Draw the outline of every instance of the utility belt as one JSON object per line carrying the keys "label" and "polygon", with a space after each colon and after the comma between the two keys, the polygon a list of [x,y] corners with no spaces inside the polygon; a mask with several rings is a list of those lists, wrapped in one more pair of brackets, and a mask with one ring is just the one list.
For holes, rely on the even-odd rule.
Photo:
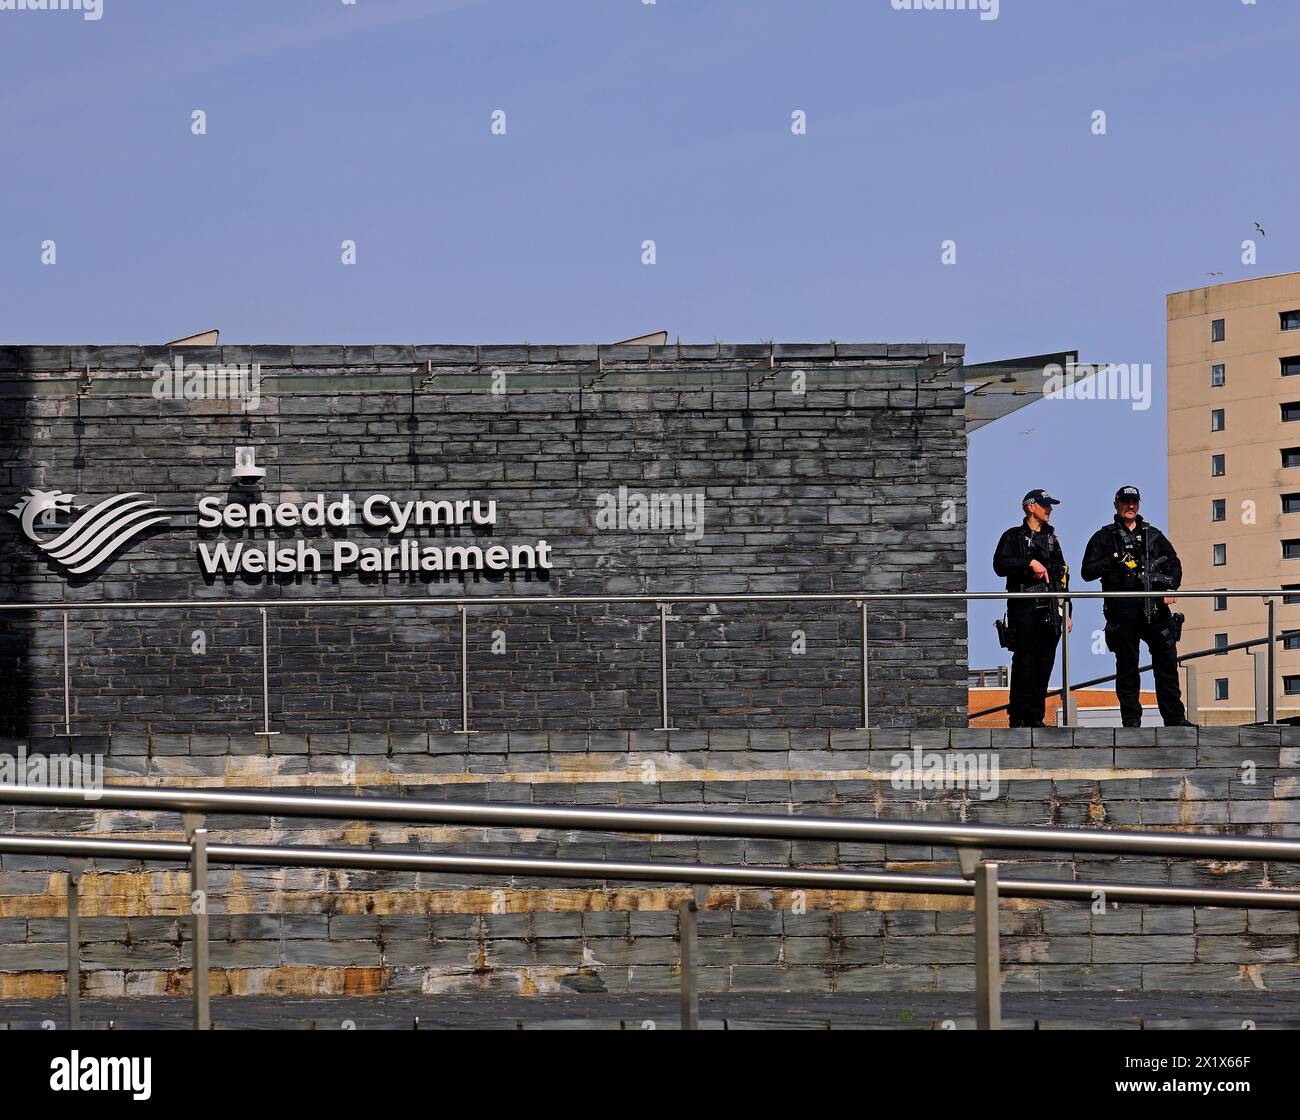
{"label": "utility belt", "polygon": [[[1104,633],[1106,646],[1112,653],[1116,652],[1117,635],[1121,630],[1138,627],[1145,619],[1142,600],[1121,600],[1128,609],[1113,607],[1108,600],[1103,604],[1103,612],[1106,622]],[[1185,616],[1181,613],[1170,611],[1168,604],[1157,603],[1151,622],[1154,629],[1152,637],[1155,647],[1162,650],[1176,646],[1181,639]]]}
{"label": "utility belt", "polygon": [[[1032,635],[1011,622],[1011,611],[1015,608],[1019,612],[1032,612],[1035,620],[1056,637],[1060,635],[1063,625],[1063,601],[1047,595],[1042,581],[1018,589],[1026,592],[1038,590],[1043,591],[1042,598],[1036,601],[1023,599],[1014,601],[1003,618],[995,620],[1000,646],[1013,652],[1032,639]],[[1065,571],[1048,571],[1051,578],[1049,584],[1053,589],[1065,590],[1068,577]]]}

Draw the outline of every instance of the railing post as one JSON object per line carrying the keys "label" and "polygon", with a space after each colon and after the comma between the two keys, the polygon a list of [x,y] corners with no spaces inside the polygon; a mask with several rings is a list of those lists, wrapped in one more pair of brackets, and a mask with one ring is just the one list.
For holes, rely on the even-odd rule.
{"label": "railing post", "polygon": [[265,607],[259,607],[261,628],[262,674],[263,709],[264,725],[262,731],[255,733],[260,736],[266,737],[278,735],[278,731],[271,731],[269,720],[269,675],[268,628],[267,611]]}
{"label": "railing post", "polygon": [[69,650],[69,611],[65,608],[62,612],[63,679],[63,692],[65,723],[64,737],[72,737],[70,721],[70,673]]}
{"label": "railing post", "polygon": [[208,1030],[210,1026],[209,989],[208,899],[207,864],[207,831],[204,826],[204,815],[196,813],[182,813],[182,819],[186,836],[191,848],[192,981],[193,1001],[193,1027],[197,1030]]}
{"label": "railing post", "polygon": [[1258,650],[1247,650],[1252,659],[1254,668],[1253,679],[1254,723],[1266,723],[1268,719],[1267,681],[1268,677],[1268,663],[1267,650],[1262,649]]}
{"label": "railing post", "polygon": [[81,1030],[80,1003],[79,912],[79,880],[89,864],[86,859],[70,858],[69,863],[67,885],[67,974],[68,1030]]}
{"label": "railing post", "polygon": [[699,1030],[698,939],[698,910],[707,900],[707,887],[693,887],[690,896],[678,903],[681,982],[681,1030]]}
{"label": "railing post", "polygon": [[981,862],[975,869],[976,980],[976,1024],[978,1030],[1001,1030],[1001,995],[998,884],[998,864],[994,862]]}
{"label": "railing post", "polygon": [[862,729],[867,730],[869,726],[869,672],[868,649],[868,603],[864,600],[859,603],[861,614],[861,674],[862,696]]}
{"label": "railing post", "polygon": [[458,608],[460,619],[461,687],[462,713],[462,723],[461,734],[472,734],[468,724],[469,702],[469,675],[467,647],[467,607],[461,604]]}
{"label": "railing post", "polygon": [[660,653],[661,685],[661,726],[656,730],[667,731],[672,730],[669,714],[668,679],[668,656],[666,632],[668,617],[669,604],[665,602],[658,603],[660,614]]}
{"label": "railing post", "polygon": [[1267,722],[1271,725],[1277,724],[1276,669],[1276,643],[1277,639],[1275,601],[1272,597],[1267,602],[1268,640],[1266,661],[1268,678],[1267,683]]}
{"label": "railing post", "polygon": [[1062,710],[1062,726],[1071,727],[1077,722],[1076,715],[1075,702],[1070,690],[1070,635],[1071,603],[1069,599],[1060,600],[1062,615]]}
{"label": "railing post", "polygon": [[1185,675],[1185,688],[1184,692],[1187,717],[1193,723],[1199,723],[1199,680],[1195,664],[1190,660],[1184,663]]}

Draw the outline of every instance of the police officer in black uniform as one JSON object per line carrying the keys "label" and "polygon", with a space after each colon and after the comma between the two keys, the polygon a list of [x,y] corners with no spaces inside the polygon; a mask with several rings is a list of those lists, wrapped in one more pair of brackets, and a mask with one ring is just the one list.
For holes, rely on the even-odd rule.
{"label": "police officer in black uniform", "polygon": [[[1041,600],[1009,599],[1006,624],[998,623],[1004,644],[1012,651],[1009,708],[1010,727],[1043,727],[1047,690],[1061,634],[1062,620],[1069,615],[1061,600],[1045,598]],[[1028,492],[1023,499],[1024,521],[1001,535],[992,562],[996,574],[1005,578],[1007,592],[1068,591],[1068,569],[1050,521],[1053,506],[1061,503],[1040,488]]]}
{"label": "police officer in black uniform", "polygon": [[[1169,611],[1176,598],[1167,595],[1161,599],[1104,599],[1106,644],[1116,656],[1116,690],[1124,727],[1141,727],[1142,709],[1140,698],[1139,641],[1145,642],[1150,652],[1159,709],[1165,726],[1195,726],[1187,721],[1178,681],[1176,644],[1181,632],[1182,617]],[[1102,591],[1175,590],[1181,585],[1182,571],[1177,553],[1162,532],[1139,516],[1140,494],[1135,486],[1123,486],[1115,494],[1115,516],[1112,522],[1098,530],[1088,542],[1082,565],[1082,578],[1087,581],[1101,580]]]}

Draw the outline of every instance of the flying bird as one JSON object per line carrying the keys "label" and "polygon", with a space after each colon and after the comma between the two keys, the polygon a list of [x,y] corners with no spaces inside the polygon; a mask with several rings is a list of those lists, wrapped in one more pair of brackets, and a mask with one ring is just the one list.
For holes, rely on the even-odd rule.
{"label": "flying bird", "polygon": [[1221,272],[1209,272],[1205,275],[1212,277],[1216,277],[1221,276],[1224,274]]}
{"label": "flying bird", "polygon": [[1262,226],[1258,222],[1254,222],[1255,228],[1262,236],[1267,236]]}

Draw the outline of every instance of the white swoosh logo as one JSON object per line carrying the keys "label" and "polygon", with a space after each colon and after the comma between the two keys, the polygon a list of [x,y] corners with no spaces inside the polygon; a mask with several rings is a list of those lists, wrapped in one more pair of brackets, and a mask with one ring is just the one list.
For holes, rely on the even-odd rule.
{"label": "white swoosh logo", "polygon": [[167,522],[170,518],[161,509],[138,494],[129,493],[108,498],[83,513],[62,533],[50,542],[34,541],[38,547],[72,574],[83,574],[94,569],[108,557],[150,527]]}

